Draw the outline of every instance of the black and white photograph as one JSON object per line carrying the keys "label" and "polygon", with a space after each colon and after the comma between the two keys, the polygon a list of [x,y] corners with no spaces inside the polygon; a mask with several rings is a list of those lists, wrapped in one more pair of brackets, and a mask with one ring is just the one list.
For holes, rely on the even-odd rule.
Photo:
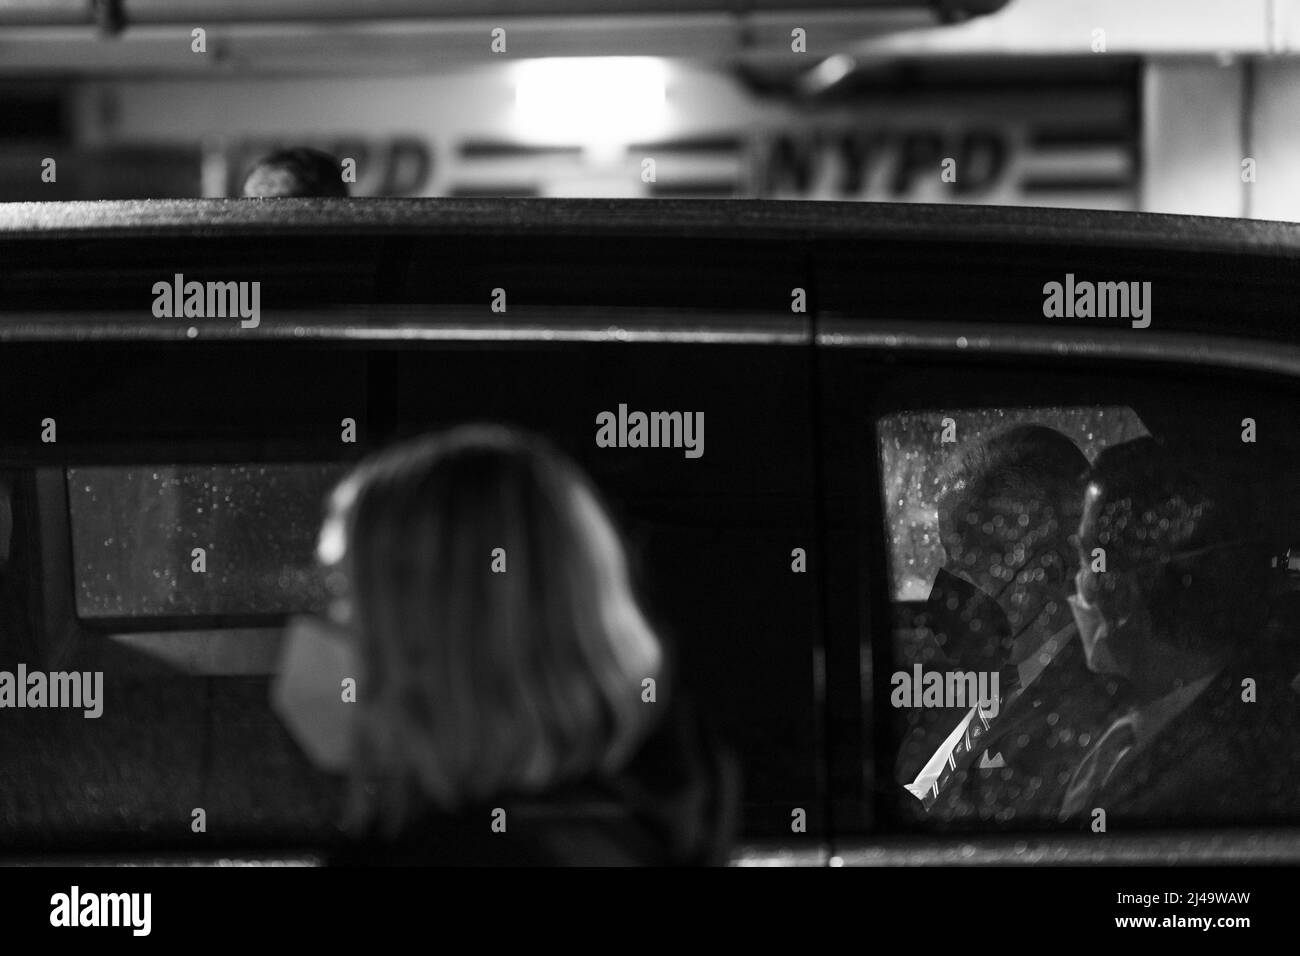
{"label": "black and white photograph", "polygon": [[344,946],[441,928],[448,941],[522,931],[534,946],[724,930],[737,946],[851,919],[868,946],[1009,945],[1014,938],[1256,947],[1290,939],[1300,820],[1300,0],[0,0],[0,909],[15,940],[246,943],[250,937]]}

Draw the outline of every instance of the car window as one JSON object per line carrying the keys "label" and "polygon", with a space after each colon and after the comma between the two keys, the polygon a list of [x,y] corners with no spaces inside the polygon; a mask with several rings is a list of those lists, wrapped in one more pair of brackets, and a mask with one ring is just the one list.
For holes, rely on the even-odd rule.
{"label": "car window", "polygon": [[1294,754],[1300,735],[1295,601],[1300,580],[1288,568],[1297,530],[1298,455],[1290,433],[1258,433],[1285,422],[1296,401],[1288,391],[1237,391],[1231,400],[1215,401],[1220,391],[1153,378],[1128,389],[1085,377],[1070,382],[1071,394],[1136,395],[1131,404],[951,405],[929,402],[877,415],[874,442],[880,470],[890,629],[887,650],[874,653],[889,669],[874,678],[875,717],[887,729],[877,734],[876,785],[902,825],[934,829],[1121,827],[1267,822],[1300,817]]}
{"label": "car window", "polygon": [[1067,434],[1091,461],[1104,446],[1148,434],[1132,409],[1116,407],[1035,408],[1031,407],[902,412],[883,417],[877,425],[884,491],[893,599],[897,601],[925,600],[943,557],[939,534],[937,502],[945,462],[952,457],[963,442],[973,441],[1019,424],[1042,424]]}
{"label": "car window", "polygon": [[279,614],[320,609],[324,600],[323,583],[315,568],[314,553],[326,493],[343,471],[335,464],[249,464],[192,466],[76,467],[67,471],[78,614],[82,619],[218,614]]}
{"label": "car window", "polygon": [[[673,656],[654,703],[682,700],[697,714],[739,775],[738,836],[761,840],[797,832],[810,843],[826,829],[815,663],[818,575],[807,349],[763,345],[710,348],[646,345],[431,347],[272,350],[259,343],[209,351],[132,343],[130,356],[147,374],[99,378],[104,394],[136,388],[131,401],[86,401],[58,418],[78,425],[76,440],[47,447],[48,463],[23,476],[36,490],[17,502],[34,510],[31,523],[16,504],[15,543],[40,557],[27,580],[11,565],[0,584],[38,597],[0,609],[32,620],[31,655],[0,627],[0,653],[15,662],[63,656],[84,673],[103,673],[102,715],[29,709],[0,724],[0,742],[23,752],[5,767],[0,788],[0,844],[42,851],[120,842],[133,848],[174,846],[191,832],[176,825],[177,808],[203,807],[213,821],[213,845],[314,845],[338,835],[337,781],[314,764],[271,707],[271,680],[281,663],[285,624],[293,615],[322,610],[323,590],[314,554],[329,489],[365,452],[470,421],[498,422],[527,428],[566,450],[595,483],[627,541],[629,572],[651,623]],[[641,415],[641,410],[689,411],[705,424],[693,449],[602,440],[597,416]],[[171,380],[207,375],[219,358],[251,377],[264,371],[271,398],[244,388],[245,376],[213,375],[173,430],[158,423]],[[46,397],[67,391],[68,367],[83,356],[66,349],[26,365]],[[359,444],[341,442],[338,422],[345,415],[356,419]],[[103,365],[115,372],[121,352]],[[0,390],[26,394],[12,381]]]}

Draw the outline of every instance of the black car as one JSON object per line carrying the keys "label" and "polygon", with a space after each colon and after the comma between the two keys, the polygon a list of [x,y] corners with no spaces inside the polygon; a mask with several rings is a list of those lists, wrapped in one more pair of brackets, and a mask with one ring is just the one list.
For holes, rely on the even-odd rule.
{"label": "black car", "polygon": [[[26,204],[0,206],[0,381],[0,544],[0,664],[103,674],[103,714],[0,709],[0,853],[12,860],[322,860],[338,839],[339,780],[311,765],[271,710],[269,688],[286,619],[325,600],[312,564],[324,493],[352,462],[396,440],[464,421],[507,421],[545,434],[581,464],[608,498],[633,547],[635,577],[656,624],[679,651],[681,678],[706,719],[738,755],[744,788],[738,864],[1161,862],[1300,861],[1300,794],[1277,814],[1113,816],[1106,841],[1027,804],[930,810],[905,785],[901,750],[925,715],[891,704],[892,675],[921,667],[920,620],[942,559],[936,513],[941,468],[958,441],[1028,422],[1064,432],[1088,458],[1145,435],[1269,479],[1273,559],[1253,569],[1270,593],[1268,631],[1282,651],[1269,686],[1300,676],[1295,602],[1300,589],[1300,335],[1295,328],[1300,226],[1126,213],[798,202],[290,199]],[[699,452],[598,440],[600,415],[619,423],[637,411],[702,415]],[[1276,699],[1292,751],[1300,740],[1300,696]]]}

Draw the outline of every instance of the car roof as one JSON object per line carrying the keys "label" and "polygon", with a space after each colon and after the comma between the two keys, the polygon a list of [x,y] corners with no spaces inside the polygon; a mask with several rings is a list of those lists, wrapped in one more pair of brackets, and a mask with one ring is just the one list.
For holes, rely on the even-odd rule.
{"label": "car roof", "polygon": [[1288,256],[1300,253],[1300,224],[1278,221],[1099,210],[952,204],[768,200],[398,198],[157,199],[0,204],[0,237],[252,235],[269,232],[284,235],[342,232],[363,234],[603,236],[629,234],[669,237],[784,239],[895,239],[1032,244],[1104,245],[1121,248]]}
{"label": "car roof", "polygon": [[[167,337],[186,333],[183,323],[162,323],[149,311],[153,283],[179,274],[199,280],[258,280],[269,322],[253,336],[333,334],[342,327],[366,325],[369,339],[398,338],[442,321],[460,332],[510,337],[522,326],[599,339],[605,328],[649,329],[649,340],[663,341],[659,327],[694,323],[708,334],[680,340],[871,345],[905,340],[950,350],[976,338],[990,344],[1001,334],[1032,336],[1047,351],[1111,342],[1118,350],[1161,359],[1166,336],[1178,336],[1176,359],[1213,361],[1220,346],[1252,368],[1300,374],[1294,306],[1300,296],[1300,225],[1282,222],[1124,212],[987,206],[738,200],[509,199],[283,199],[171,200],[0,204],[1,338]],[[1070,279],[1148,284],[1154,322],[1134,330],[1126,317],[1058,319],[1044,314],[1046,284]],[[511,295],[508,315],[488,308],[497,288]],[[202,340],[234,333],[209,324],[194,332]],[[395,318],[374,310],[409,310]]]}

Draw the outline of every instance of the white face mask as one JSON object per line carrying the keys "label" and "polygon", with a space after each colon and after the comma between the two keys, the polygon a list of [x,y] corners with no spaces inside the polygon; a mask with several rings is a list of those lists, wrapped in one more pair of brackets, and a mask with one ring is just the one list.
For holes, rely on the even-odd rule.
{"label": "white face mask", "polygon": [[[1115,622],[1108,621],[1097,606],[1088,602],[1082,595],[1081,579],[1084,572],[1082,568],[1075,575],[1076,594],[1067,597],[1083,645],[1088,666],[1094,673],[1127,676],[1120,667],[1115,653],[1117,631],[1130,627],[1131,616]],[[1177,552],[1147,563],[1144,567],[1163,565],[1175,560],[1198,556],[1233,546],[1233,541],[1188,551]],[[1139,622],[1144,631],[1138,635],[1126,635],[1124,640],[1131,647],[1140,647],[1149,637],[1149,620],[1143,612]]]}
{"label": "white face mask", "polygon": [[1118,663],[1111,646],[1112,640],[1111,629],[1100,609],[1095,605],[1089,604],[1076,593],[1067,597],[1082,643],[1088,668],[1095,673],[1122,676],[1123,672]]}
{"label": "white face mask", "polygon": [[1099,606],[1088,602],[1083,596],[1081,579],[1084,572],[1081,568],[1075,575],[1075,594],[1070,595],[1067,599],[1083,645],[1087,665],[1093,673],[1123,676],[1123,670],[1120,666],[1114,651],[1114,631],[1127,622],[1122,620],[1113,626],[1105,617]]}
{"label": "white face mask", "polygon": [[[359,670],[350,635],[338,625],[316,615],[299,615],[287,623],[278,671],[272,686],[272,706],[298,744],[317,765],[330,772],[342,773],[348,769],[351,761]],[[349,679],[351,692],[344,688]]]}

